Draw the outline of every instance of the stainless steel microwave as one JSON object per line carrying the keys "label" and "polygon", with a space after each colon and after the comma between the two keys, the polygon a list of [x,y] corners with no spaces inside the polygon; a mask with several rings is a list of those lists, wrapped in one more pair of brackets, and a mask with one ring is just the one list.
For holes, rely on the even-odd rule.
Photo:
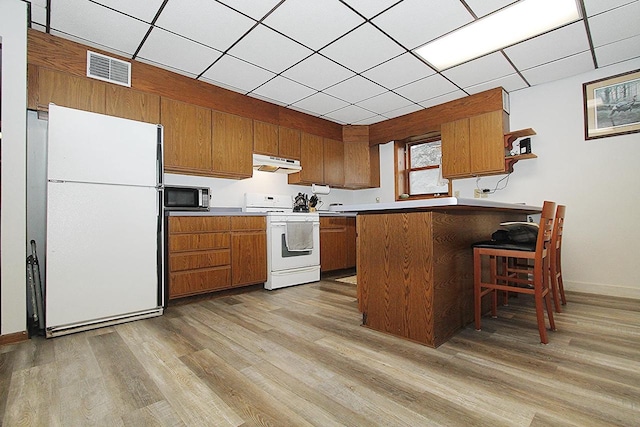
{"label": "stainless steel microwave", "polygon": [[164,188],[164,206],[166,210],[209,210],[210,191],[208,187],[166,186]]}

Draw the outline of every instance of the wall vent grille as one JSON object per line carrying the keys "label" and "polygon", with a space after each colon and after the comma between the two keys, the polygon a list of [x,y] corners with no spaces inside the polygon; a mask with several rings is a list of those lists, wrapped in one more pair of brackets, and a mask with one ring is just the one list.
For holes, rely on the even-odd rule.
{"label": "wall vent grille", "polygon": [[123,61],[93,52],[87,50],[87,76],[93,78],[113,83],[124,86],[131,87],[131,63]]}

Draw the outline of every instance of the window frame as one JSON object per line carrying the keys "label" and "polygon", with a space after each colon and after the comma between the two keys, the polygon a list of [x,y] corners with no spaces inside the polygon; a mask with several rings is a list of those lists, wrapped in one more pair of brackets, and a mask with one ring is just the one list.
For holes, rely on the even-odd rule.
{"label": "window frame", "polygon": [[[437,193],[413,195],[410,194],[409,172],[432,169],[437,169],[437,166],[427,166],[416,168],[410,168],[410,152],[409,147],[420,144],[441,141],[441,136],[439,132],[432,133],[408,138],[394,142],[395,172],[395,201],[406,200],[410,200],[429,199],[443,197],[450,197],[452,194],[452,182],[449,178],[446,193]],[[404,194],[410,195],[409,197],[399,197]],[[438,166],[441,170],[442,165]]]}

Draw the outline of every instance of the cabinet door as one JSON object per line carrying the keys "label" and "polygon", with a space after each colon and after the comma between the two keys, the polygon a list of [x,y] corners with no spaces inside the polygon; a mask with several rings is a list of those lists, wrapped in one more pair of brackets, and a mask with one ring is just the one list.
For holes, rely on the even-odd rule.
{"label": "cabinet door", "polygon": [[253,122],[251,119],[231,114],[213,111],[213,135],[212,139],[213,149],[213,172],[217,174],[238,177],[251,177],[253,172],[253,162],[252,158],[253,144]]}
{"label": "cabinet door", "polygon": [[160,96],[153,94],[134,90],[115,85],[109,85],[106,89],[106,114],[108,115],[155,124],[160,123]]}
{"label": "cabinet door", "polygon": [[300,160],[302,168],[301,172],[289,175],[289,183],[304,183],[311,184],[313,183],[320,184],[324,183],[323,137],[302,133],[301,138],[301,156]]}
{"label": "cabinet door", "polygon": [[320,238],[320,255],[321,271],[324,272],[346,268],[347,264],[347,255],[345,245],[345,228],[337,229],[334,228],[322,230],[321,227]]}
{"label": "cabinet door", "polygon": [[443,123],[441,127],[442,155],[442,172],[444,178],[452,177],[469,176],[471,172],[470,163],[469,119],[466,118],[452,122]]}
{"label": "cabinet door", "polygon": [[72,108],[104,114],[105,112],[105,92],[107,84],[102,82],[87,78],[78,77],[65,73],[50,70],[45,68],[39,67],[38,76],[38,109],[47,110],[49,103],[53,103],[57,105]]}
{"label": "cabinet door", "polygon": [[210,175],[212,166],[211,133],[211,110],[193,105],[165,98],[161,98],[161,123],[164,127],[164,163],[166,172],[178,172]]}
{"label": "cabinet door", "polygon": [[252,284],[263,283],[267,280],[267,254],[266,231],[254,231],[252,232],[236,232],[232,233],[232,286],[240,286]]}
{"label": "cabinet door", "polygon": [[343,187],[344,185],[344,177],[345,173],[344,166],[344,144],[340,141],[324,138],[323,145],[323,149],[324,183],[328,185]]}
{"label": "cabinet door", "polygon": [[280,126],[279,127],[279,145],[278,152],[279,156],[290,159],[300,160],[301,156],[301,131]]}
{"label": "cabinet door", "polygon": [[496,111],[475,116],[469,118],[469,136],[470,144],[469,153],[471,173],[480,175],[495,172],[503,172],[505,168],[503,115],[502,111]]}
{"label": "cabinet door", "polygon": [[367,142],[344,142],[344,186],[347,188],[365,188],[370,186],[370,177],[371,173],[370,160],[370,148]]}
{"label": "cabinet door", "polygon": [[277,156],[279,153],[278,146],[279,148],[279,126],[272,124],[254,120],[253,124],[254,128],[254,144],[253,151],[257,153],[268,155]]}

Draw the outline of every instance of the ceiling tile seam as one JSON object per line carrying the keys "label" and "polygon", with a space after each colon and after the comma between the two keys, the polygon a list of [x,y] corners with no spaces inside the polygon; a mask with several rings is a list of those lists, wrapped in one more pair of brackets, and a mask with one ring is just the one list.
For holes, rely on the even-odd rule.
{"label": "ceiling tile seam", "polygon": [[586,8],[584,4],[584,0],[579,0],[578,4],[580,8],[580,12],[582,16],[582,21],[585,29],[593,63],[595,69],[599,69],[597,59],[595,52],[595,49],[591,32],[590,27],[588,22]]}
{"label": "ceiling tile seam", "polygon": [[[198,80],[202,78],[204,74],[208,71],[227,54],[237,59],[250,64],[258,67],[270,72],[274,72],[237,57],[228,53],[228,52],[242,40],[252,31],[259,25],[263,24],[263,20],[275,11],[279,7],[286,1],[282,0],[276,5],[259,20],[256,20],[250,16],[218,0],[216,2],[248,18],[256,22],[251,28],[250,28],[224,51],[221,56],[214,61],[207,67],[198,75],[196,77]],[[244,94],[252,93],[249,91]]]}
{"label": "ceiling tile seam", "polygon": [[223,2],[219,0],[214,0],[221,5],[230,9],[250,19],[259,23],[261,23],[278,8],[286,1],[282,0],[277,4],[270,10],[261,18],[258,20],[248,15],[240,10],[236,9],[228,4],[224,3]]}
{"label": "ceiling tile seam", "polygon": [[504,50],[505,49],[500,49],[501,53],[508,63],[512,66],[515,71],[523,80],[527,86],[527,87],[531,87],[530,83],[528,81],[521,72],[512,61],[510,57],[508,56]]}
{"label": "ceiling tile seam", "polygon": [[145,35],[141,41],[138,47],[132,56],[132,59],[136,59],[136,58],[152,31],[154,27],[157,20],[164,9],[168,1],[169,0],[163,0],[163,1],[155,15],[150,24],[151,24]]}
{"label": "ceiling tile seam", "polygon": [[343,0],[339,0],[339,1],[354,12],[360,16],[368,22],[369,22],[394,7],[403,1],[404,0],[399,0],[395,3],[391,5],[374,15],[370,18],[368,19],[357,10]]}
{"label": "ceiling tile seam", "polygon": [[533,66],[528,67],[521,70],[523,72],[528,71],[557,62],[577,56],[586,53],[584,52],[588,52],[592,53],[590,49],[586,49],[584,50],[560,57],[556,59],[544,62],[541,62],[537,63]]}
{"label": "ceiling tile seam", "polygon": [[477,15],[473,9],[469,6],[465,0],[460,0],[460,2],[467,10],[470,13],[474,19],[474,21],[478,20],[479,19]]}
{"label": "ceiling tile seam", "polygon": [[584,0],[579,0],[579,3],[582,8],[581,12],[583,13],[583,17],[586,18],[591,18],[608,13],[617,9],[623,8],[639,1],[640,0],[632,0],[627,2],[623,4],[618,5],[609,9],[604,10],[600,12],[594,14],[590,16],[587,16],[586,9],[584,6]]}

